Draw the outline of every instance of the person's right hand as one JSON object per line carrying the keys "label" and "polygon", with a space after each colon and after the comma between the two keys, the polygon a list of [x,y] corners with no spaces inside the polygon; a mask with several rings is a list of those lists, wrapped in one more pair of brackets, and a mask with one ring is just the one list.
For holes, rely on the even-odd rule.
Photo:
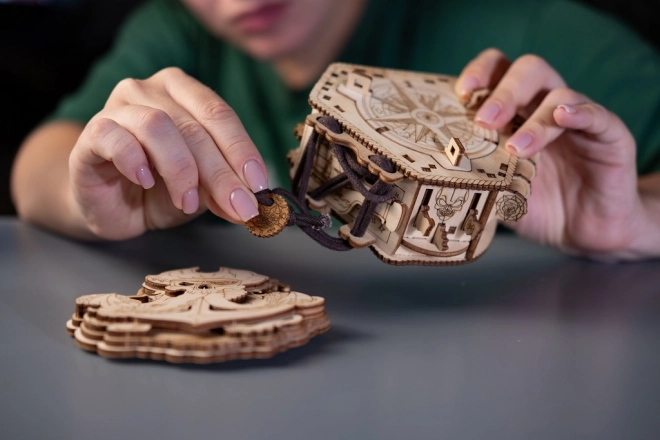
{"label": "person's right hand", "polygon": [[116,86],[102,111],[93,117],[84,129],[71,153],[69,161],[70,179],[73,198],[92,232],[102,238],[119,240],[138,236],[148,229],[162,229],[182,224],[208,209],[218,216],[235,223],[245,222],[258,214],[256,199],[252,193],[268,188],[265,165],[258,151],[233,110],[214,92],[177,68],[167,68],[145,80],[125,79]]}

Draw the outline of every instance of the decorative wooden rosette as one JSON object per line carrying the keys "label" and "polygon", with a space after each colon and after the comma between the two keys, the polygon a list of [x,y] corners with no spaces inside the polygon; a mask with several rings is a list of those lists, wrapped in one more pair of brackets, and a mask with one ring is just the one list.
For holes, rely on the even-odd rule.
{"label": "decorative wooden rosette", "polygon": [[246,226],[249,232],[258,237],[265,238],[273,237],[281,232],[286,227],[289,218],[290,208],[285,199],[280,195],[271,193],[266,196],[273,200],[272,205],[258,204],[259,215],[246,222]]}
{"label": "decorative wooden rosette", "polygon": [[[288,155],[291,177],[295,176],[305,157],[306,145],[314,133],[318,133],[313,166],[307,190],[307,203],[314,209],[333,214],[345,223],[338,234],[354,247],[371,247],[378,257],[389,264],[454,265],[473,261],[485,252],[492,240],[498,220],[517,221],[524,215],[534,176],[536,159],[518,159],[506,150],[505,143],[521,122],[517,120],[500,132],[484,128],[474,121],[475,112],[487,96],[489,91],[482,89],[460,100],[454,92],[456,78],[451,76],[337,63],[330,65],[310,93],[311,114],[296,131],[301,146]],[[367,231],[359,237],[351,234],[365,200],[365,196],[350,184],[330,193],[322,189],[346,173],[335,154],[336,145],[347,149],[358,164],[368,169],[375,178],[392,186],[394,195],[390,201],[379,203],[374,210]],[[335,119],[342,132],[328,129],[327,118]],[[395,171],[386,170],[378,164],[388,159]],[[311,196],[314,192],[325,194],[317,199]],[[364,186],[371,186],[365,179]]]}
{"label": "decorative wooden rosette", "polygon": [[329,330],[330,324],[324,309],[324,299],[293,291],[287,286],[265,276],[246,271],[223,268],[216,272],[204,273],[192,268],[147,276],[137,295],[99,294],[87,295],[77,298],[75,313],[65,326],[80,348],[111,358],[144,358],[179,363],[212,363],[234,359],[267,358],[287,349],[305,344],[314,336]]}

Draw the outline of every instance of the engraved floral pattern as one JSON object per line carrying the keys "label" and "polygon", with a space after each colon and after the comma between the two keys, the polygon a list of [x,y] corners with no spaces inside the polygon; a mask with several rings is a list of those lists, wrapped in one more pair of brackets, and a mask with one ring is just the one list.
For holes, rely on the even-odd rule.
{"label": "engraved floral pattern", "polygon": [[527,211],[527,206],[526,199],[521,195],[516,193],[514,194],[505,194],[500,197],[496,204],[497,212],[498,217],[505,221],[517,221],[525,215]]}

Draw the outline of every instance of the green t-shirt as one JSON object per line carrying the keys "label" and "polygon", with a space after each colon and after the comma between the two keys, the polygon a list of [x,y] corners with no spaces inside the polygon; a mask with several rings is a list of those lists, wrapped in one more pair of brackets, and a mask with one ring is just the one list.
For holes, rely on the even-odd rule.
{"label": "green t-shirt", "polygon": [[[363,19],[338,60],[351,63],[458,75],[467,62],[485,48],[497,47],[512,59],[527,53],[534,53],[546,59],[564,78],[570,87],[585,94],[620,116],[634,135],[638,144],[638,170],[642,174],[660,170],[660,55],[635,34],[613,19],[580,5],[563,0],[530,2],[525,0],[502,0],[495,2],[472,0],[371,0]],[[115,85],[123,78],[145,78],[166,67],[177,66],[213,89],[235,110],[271,169],[276,169],[278,184],[286,183],[288,167],[285,158],[287,151],[297,145],[291,131],[297,122],[302,122],[310,110],[307,99],[310,90],[292,91],[286,88],[269,64],[255,60],[234,47],[209,34],[177,0],[153,0],[140,8],[126,23],[114,47],[93,69],[81,89],[61,103],[52,118],[76,120],[85,123],[101,109]]]}

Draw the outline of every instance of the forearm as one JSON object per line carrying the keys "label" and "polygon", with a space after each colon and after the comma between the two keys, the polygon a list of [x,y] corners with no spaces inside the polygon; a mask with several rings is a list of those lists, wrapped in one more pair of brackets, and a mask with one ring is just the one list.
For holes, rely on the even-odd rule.
{"label": "forearm", "polygon": [[79,209],[73,199],[69,181],[69,155],[83,129],[82,125],[71,122],[54,122],[38,128],[26,139],[20,149],[12,168],[11,187],[13,200],[19,215],[22,219],[60,233],[82,239],[94,239],[94,235],[87,226]]}

